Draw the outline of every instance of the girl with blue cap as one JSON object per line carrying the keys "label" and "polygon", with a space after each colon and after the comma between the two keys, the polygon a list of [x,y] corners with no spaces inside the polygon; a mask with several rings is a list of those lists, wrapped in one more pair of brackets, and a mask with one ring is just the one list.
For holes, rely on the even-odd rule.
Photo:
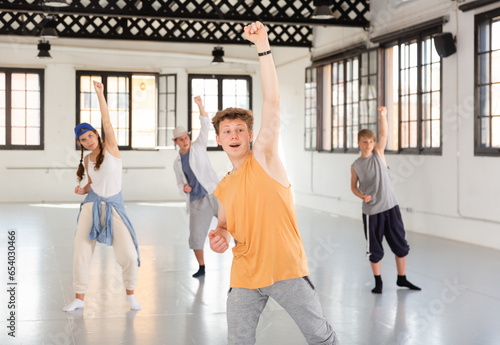
{"label": "girl with blue cap", "polygon": [[[89,123],[82,123],[75,127],[76,138],[81,148],[81,158],[77,173],[79,184],[87,172],[88,182],[83,188],[79,185],[74,189],[76,194],[88,194],[80,207],[80,211],[74,243],[73,276],[73,286],[75,293],[75,299],[68,305],[63,308],[64,311],[72,311],[79,308],[83,308],[85,295],[88,285],[89,269],[95,246],[97,241],[113,247],[117,262],[122,268],[123,283],[126,291],[126,297],[131,309],[137,310],[142,308],[135,298],[134,291],[137,281],[137,273],[140,262],[136,234],[126,214],[121,192],[122,176],[122,163],[118,146],[104,95],[104,88],[102,83],[93,80],[95,90],[98,97],[104,134],[106,141],[102,141],[97,131]],[[84,148],[92,152],[84,157]]]}

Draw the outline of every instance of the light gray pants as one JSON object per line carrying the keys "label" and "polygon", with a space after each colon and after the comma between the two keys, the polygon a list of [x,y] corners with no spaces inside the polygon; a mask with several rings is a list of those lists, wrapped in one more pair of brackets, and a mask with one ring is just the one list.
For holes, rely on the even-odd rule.
{"label": "light gray pants", "polygon": [[218,204],[217,200],[213,194],[208,194],[203,197],[190,203],[189,210],[190,213],[189,218],[189,228],[190,232],[189,241],[189,245],[190,249],[199,250],[203,249],[204,245],[209,229],[213,217],[218,217]]}
{"label": "light gray pants", "polygon": [[308,344],[339,345],[335,333],[323,314],[318,295],[308,277],[279,281],[270,286],[257,289],[233,288],[229,290],[227,302],[228,340],[228,345],[253,345],[256,341],[256,330],[260,316],[271,296],[280,306],[284,308],[297,324]]}

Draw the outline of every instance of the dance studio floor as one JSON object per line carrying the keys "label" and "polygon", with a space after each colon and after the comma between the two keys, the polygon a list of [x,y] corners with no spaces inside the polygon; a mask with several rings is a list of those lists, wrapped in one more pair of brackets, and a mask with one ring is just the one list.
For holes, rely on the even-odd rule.
{"label": "dance studio floor", "polygon": [[[0,344],[52,345],[69,344],[115,345],[120,344],[163,345],[217,345],[226,343],[226,325],[225,304],[232,253],[215,254],[206,246],[207,275],[199,280],[190,276],[198,269],[193,253],[188,249],[186,219],[183,203],[127,203],[127,210],[138,235],[142,262],[136,292],[137,299],[142,306],[140,311],[129,310],[121,283],[120,272],[111,249],[98,244],[92,264],[90,282],[84,308],[67,314],[60,309],[73,299],[72,282],[73,235],[75,230],[78,204],[0,204]],[[299,225],[309,261],[312,279],[320,296],[324,312],[336,331],[342,345],[473,345],[500,344],[500,251],[411,233],[407,237],[412,248],[407,263],[407,278],[424,289],[419,292],[396,287],[396,269],[392,254],[388,250],[382,264],[384,285],[383,295],[372,295],[373,279],[369,265],[364,255],[365,247],[360,220],[349,219],[297,206]],[[305,344],[304,338],[289,316],[272,300],[260,318],[257,345]],[[16,259],[15,294],[8,293],[7,250],[9,230],[15,232]],[[9,301],[15,300],[15,338],[8,336]]]}

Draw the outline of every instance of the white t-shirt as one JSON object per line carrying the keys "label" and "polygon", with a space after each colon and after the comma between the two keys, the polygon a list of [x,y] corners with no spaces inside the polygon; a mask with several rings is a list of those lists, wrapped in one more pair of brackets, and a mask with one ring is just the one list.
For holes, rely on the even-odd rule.
{"label": "white t-shirt", "polygon": [[92,181],[91,187],[96,194],[102,197],[107,198],[117,194],[121,191],[122,183],[122,160],[113,156],[105,149],[105,154],[104,159],[98,170],[94,170],[95,162],[90,161],[90,154],[89,157],[88,173]]}

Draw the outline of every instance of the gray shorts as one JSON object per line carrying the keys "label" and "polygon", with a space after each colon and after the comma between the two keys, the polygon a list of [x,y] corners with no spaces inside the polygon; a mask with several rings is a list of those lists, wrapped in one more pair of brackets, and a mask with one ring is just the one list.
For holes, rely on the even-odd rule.
{"label": "gray shorts", "polygon": [[218,216],[218,205],[217,200],[213,194],[208,194],[203,197],[190,203],[189,208],[190,213],[189,218],[189,228],[190,232],[189,241],[189,245],[190,249],[198,250],[203,249],[206,238],[208,233],[212,218]]}
{"label": "gray shorts", "polygon": [[227,305],[228,345],[253,345],[256,341],[256,330],[260,316],[271,296],[280,306],[284,308],[293,319],[309,344],[338,345],[338,341],[335,333],[323,314],[317,292],[308,277],[302,277],[278,281],[270,286],[257,289],[231,288],[228,294]]}

